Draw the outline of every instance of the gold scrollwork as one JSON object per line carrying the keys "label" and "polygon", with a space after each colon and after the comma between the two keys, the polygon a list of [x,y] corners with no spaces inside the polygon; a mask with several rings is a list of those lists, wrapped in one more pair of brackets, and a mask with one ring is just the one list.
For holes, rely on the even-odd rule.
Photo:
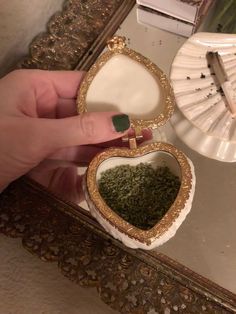
{"label": "gold scrollwork", "polygon": [[[89,166],[87,172],[87,187],[89,196],[99,214],[113,226],[117,228],[122,233],[129,236],[132,239],[138,240],[142,243],[151,244],[151,239],[156,239],[165,233],[172,225],[178,217],[181,211],[184,207],[189,197],[192,186],[192,174],[191,167],[186,156],[180,150],[168,143],[156,142],[158,143],[153,143],[133,149],[126,149],[114,148],[108,149],[94,157]],[[96,176],[99,165],[106,160],[113,157],[118,157],[133,158],[145,155],[153,152],[157,152],[159,151],[164,152],[173,156],[180,167],[181,171],[181,186],[177,198],[163,218],[152,228],[148,230],[142,230],[133,226],[124,220],[107,206],[106,202],[102,199],[98,190]]]}
{"label": "gold scrollwork", "polygon": [[0,224],[1,232],[9,236],[22,238],[25,248],[43,260],[57,263],[63,275],[84,287],[96,287],[102,300],[123,314],[150,313],[169,313],[198,314],[225,314],[236,313],[236,299],[234,295],[187,269],[163,255],[128,249],[124,247],[108,236],[102,228],[85,212],[74,205],[63,202],[38,185],[26,179],[21,179],[10,185],[0,196]]}
{"label": "gold scrollwork", "polygon": [[146,67],[147,71],[151,73],[156,80],[157,84],[161,86],[163,99],[163,111],[159,114],[151,119],[131,119],[131,127],[135,129],[155,129],[165,124],[169,120],[173,113],[175,104],[173,91],[167,78],[160,68],[148,59],[139,53],[133,50],[126,47],[125,42],[125,37],[116,36],[108,41],[108,51],[104,52],[97,60],[92,66],[85,76],[85,77],[80,87],[77,100],[78,112],[83,113],[87,111],[87,106],[86,99],[89,88],[93,80],[100,70],[108,61],[110,59],[117,54],[122,54],[137,62]]}

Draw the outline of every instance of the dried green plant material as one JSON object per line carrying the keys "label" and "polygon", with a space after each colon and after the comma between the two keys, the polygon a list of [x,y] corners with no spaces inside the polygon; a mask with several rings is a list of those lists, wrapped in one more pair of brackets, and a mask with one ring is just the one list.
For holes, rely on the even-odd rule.
{"label": "dried green plant material", "polygon": [[180,186],[180,181],[178,177],[172,173],[168,167],[158,167],[155,169],[149,164],[141,163],[136,166],[125,165],[117,166],[102,173],[98,183],[99,191],[102,197],[110,208],[124,219],[133,225],[141,229],[146,230],[151,228],[163,217],[174,201],[178,193]]}

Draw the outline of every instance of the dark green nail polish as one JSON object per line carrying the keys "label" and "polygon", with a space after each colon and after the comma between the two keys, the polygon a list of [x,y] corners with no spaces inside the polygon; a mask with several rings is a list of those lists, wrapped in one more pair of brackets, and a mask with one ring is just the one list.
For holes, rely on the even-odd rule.
{"label": "dark green nail polish", "polygon": [[130,121],[128,115],[122,114],[118,114],[120,115],[116,115],[112,117],[112,121],[115,129],[117,133],[118,132],[123,132],[128,129],[129,129],[130,125]]}

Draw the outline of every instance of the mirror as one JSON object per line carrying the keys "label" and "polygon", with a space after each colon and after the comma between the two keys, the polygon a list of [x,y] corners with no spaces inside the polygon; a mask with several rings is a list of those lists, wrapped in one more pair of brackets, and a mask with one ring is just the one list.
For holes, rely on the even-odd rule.
{"label": "mirror", "polygon": [[[236,248],[235,244],[236,234],[236,198],[235,194],[236,184],[236,168],[234,163],[226,163],[207,158],[201,155],[184,144],[177,136],[170,122],[161,129],[165,132],[167,140],[185,152],[194,163],[196,174],[196,190],[192,208],[190,213],[174,237],[156,250],[163,253],[223,287],[235,293],[236,293],[236,275],[235,270]],[[163,70],[166,75],[170,74],[171,65],[177,52],[186,40],[186,38],[155,28],[150,27],[143,25],[137,23],[136,12],[137,8],[135,6],[119,29],[118,34],[127,37],[131,48],[139,52],[147,57]]]}
{"label": "mirror", "polygon": [[[226,163],[207,158],[201,155],[196,151],[191,149],[182,142],[177,136],[171,124],[167,123],[161,130],[165,135],[167,141],[172,143],[186,153],[194,163],[196,174],[196,191],[191,212],[173,238],[155,251],[163,253],[194,271],[236,294],[236,275],[235,271],[236,249],[235,243],[236,235],[236,198],[235,194],[236,186],[236,168],[234,163]],[[177,52],[186,40],[186,38],[158,29],[138,24],[136,14],[137,7],[134,7],[121,26],[116,34],[127,37],[129,47],[147,57],[163,70],[166,75],[170,75],[171,64]],[[86,208],[86,203],[81,203],[82,207]],[[81,174],[85,169],[80,169]]]}

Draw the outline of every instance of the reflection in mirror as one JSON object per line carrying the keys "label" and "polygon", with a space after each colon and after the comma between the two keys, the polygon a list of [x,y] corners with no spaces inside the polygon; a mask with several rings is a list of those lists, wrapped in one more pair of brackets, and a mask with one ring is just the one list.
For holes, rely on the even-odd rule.
{"label": "reflection in mirror", "polygon": [[[236,200],[235,192],[236,184],[236,168],[234,164],[226,163],[213,160],[200,155],[197,151],[191,149],[182,143],[181,139],[179,139],[169,123],[159,130],[165,134],[167,141],[173,144],[186,153],[194,163],[196,174],[196,191],[191,212],[174,237],[162,246],[157,249],[157,252],[161,252],[225,288],[236,293],[236,275],[235,271],[236,249],[235,243],[236,235],[236,212],[235,208]],[[136,16],[136,7],[134,7],[116,34],[124,36],[128,39],[129,47],[134,50],[139,52],[152,61],[168,75],[170,72],[171,64],[178,50],[186,40],[186,38],[163,31],[157,28],[153,28],[138,24]],[[87,208],[86,203],[82,203],[82,207]],[[85,169],[80,169],[81,173]]]}

